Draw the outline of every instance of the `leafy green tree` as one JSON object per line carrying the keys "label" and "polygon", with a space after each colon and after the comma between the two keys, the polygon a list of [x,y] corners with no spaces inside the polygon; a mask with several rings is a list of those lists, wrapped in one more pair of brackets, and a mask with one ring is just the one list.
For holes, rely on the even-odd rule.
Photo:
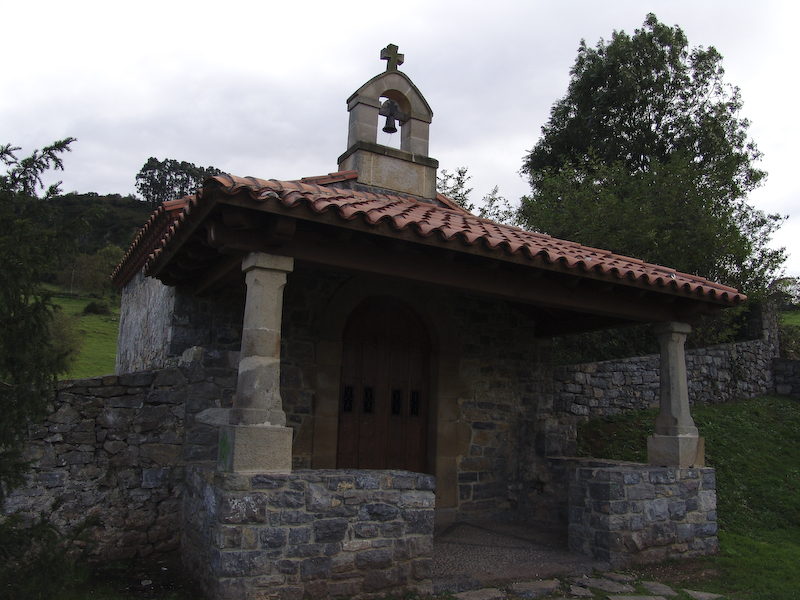
{"label": "leafy green tree", "polygon": [[150,204],[133,195],[123,197],[118,194],[100,195],[92,192],[80,194],[74,192],[58,196],[56,203],[60,221],[67,222],[79,220],[85,222],[86,227],[81,231],[78,240],[78,250],[82,253],[91,255],[109,244],[125,248],[129,247],[139,230],[152,214]]}
{"label": "leafy green tree", "polygon": [[[468,198],[474,188],[466,188],[467,184],[471,177],[468,173],[468,167],[459,167],[452,173],[444,169],[437,175],[437,190],[471,213],[475,213],[476,205]],[[478,209],[478,217],[488,219],[500,223],[518,225],[518,208],[512,207],[508,200],[499,194],[499,187],[495,186],[492,191],[484,196]]]}
{"label": "leafy green tree", "polygon": [[109,245],[102,248],[92,255],[81,253],[65,268],[58,274],[58,283],[71,293],[79,296],[85,294],[100,298],[104,297],[108,293],[113,296],[118,290],[112,283],[110,277],[116,267],[121,261],[125,252],[117,246]]}
{"label": "leafy green tree", "polygon": [[191,163],[169,159],[162,161],[150,156],[136,177],[136,190],[155,208],[165,201],[181,198],[194,193],[202,184],[204,179],[222,173],[215,167],[198,167]]}
{"label": "leafy green tree", "polygon": [[516,226],[519,226],[519,207],[513,207],[507,199],[499,194],[499,187],[495,186],[491,191],[483,197],[481,206],[479,210],[478,216],[499,223]]}
{"label": "leafy green tree", "polygon": [[739,89],[723,82],[722,57],[715,48],[690,47],[682,29],[664,25],[649,13],[642,29],[637,29],[632,36],[615,31],[610,41],[602,40],[592,49],[582,40],[566,96],[555,103],[541,138],[525,158],[522,172],[529,177],[532,193],[523,199],[520,220],[528,228],[657,263],[737,287],[754,296],[763,295],[785,262],[785,251],[767,246],[784,217],[756,210],[747,204],[747,194],[762,183],[767,173],[755,167],[762,155],[746,134],[750,123],[738,115],[743,105]]}
{"label": "leafy green tree", "polygon": [[452,200],[461,207],[470,212],[475,211],[475,206],[469,199],[469,195],[473,190],[473,188],[466,188],[467,184],[471,177],[467,172],[469,167],[458,167],[455,172],[449,172],[443,168],[437,175],[437,191],[446,196]]}
{"label": "leafy green tree", "polygon": [[16,157],[17,148],[8,145],[0,146],[0,159],[7,169],[0,177],[0,262],[0,388],[0,507],[10,489],[22,483],[27,464],[20,453],[29,422],[43,417],[45,404],[54,390],[57,376],[68,368],[68,350],[53,337],[51,329],[54,318],[54,308],[49,294],[41,288],[40,279],[57,258],[69,252],[74,245],[74,231],[64,227],[54,227],[54,196],[59,192],[57,183],[44,190],[42,175],[50,169],[63,169],[61,156],[74,140],[68,137],[22,159]]}

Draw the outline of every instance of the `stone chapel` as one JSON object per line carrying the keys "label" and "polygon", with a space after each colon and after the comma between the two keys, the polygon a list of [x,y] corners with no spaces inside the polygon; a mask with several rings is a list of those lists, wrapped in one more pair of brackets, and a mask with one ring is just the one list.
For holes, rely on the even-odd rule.
{"label": "stone chapel", "polygon": [[[661,344],[661,411],[648,447],[651,466],[684,474],[703,466],[703,444],[689,412],[683,349],[685,336],[699,319],[746,300],[737,290],[657,265],[475,217],[436,191],[437,161],[428,155],[433,110],[401,67],[404,56],[391,44],[380,53],[387,67],[348,97],[349,123],[346,148],[334,173],[292,181],[223,175],[209,178],[196,195],[163,203],[143,228],[112,277],[124,292],[116,373],[162,368],[188,359],[239,368],[235,396],[196,416],[199,421],[220,431],[216,463],[198,463],[188,476],[183,504],[184,558],[214,598],[232,597],[231,589],[254,598],[258,589],[301,595],[324,581],[326,595],[355,595],[385,589],[427,589],[433,520],[512,516],[560,527],[578,537],[574,549],[611,557],[647,549],[653,535],[635,548],[627,541],[609,542],[567,508],[569,459],[575,448],[575,418],[554,403],[550,343],[555,335],[654,322]],[[377,144],[377,130],[383,119],[388,130],[400,127],[400,149]],[[683,543],[694,554],[714,551],[706,538],[691,535]],[[355,565],[352,578],[336,577],[345,564]]]}

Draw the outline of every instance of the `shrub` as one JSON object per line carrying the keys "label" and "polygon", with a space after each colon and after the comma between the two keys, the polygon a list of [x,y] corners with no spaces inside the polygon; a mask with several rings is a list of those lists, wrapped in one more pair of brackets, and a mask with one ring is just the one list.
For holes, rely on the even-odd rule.
{"label": "shrub", "polygon": [[786,324],[782,323],[779,328],[780,357],[793,360],[800,360],[800,326]]}
{"label": "shrub", "polygon": [[84,308],[83,313],[85,315],[93,314],[96,315],[111,315],[111,310],[107,302],[103,301],[92,301]]}
{"label": "shrub", "polygon": [[0,596],[13,600],[28,600],[58,597],[59,593],[73,586],[80,575],[76,567],[76,559],[85,553],[88,528],[97,520],[91,517],[69,532],[63,534],[52,521],[53,514],[58,507],[57,501],[48,513],[42,513],[38,519],[26,522],[17,513],[0,518]]}

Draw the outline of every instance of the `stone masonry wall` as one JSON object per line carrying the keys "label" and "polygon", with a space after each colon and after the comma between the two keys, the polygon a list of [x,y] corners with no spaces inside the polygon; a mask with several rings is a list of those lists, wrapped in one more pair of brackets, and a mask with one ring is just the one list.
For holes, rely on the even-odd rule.
{"label": "stone masonry wall", "polygon": [[205,368],[196,363],[184,367],[65,382],[51,404],[44,422],[31,427],[25,457],[34,461],[27,486],[10,494],[6,510],[33,516],[50,509],[57,497],[63,502],[55,513],[55,523],[67,528],[92,515],[98,517],[98,524],[91,529],[96,553],[110,559],[128,558],[173,550],[178,547],[180,534],[179,512],[186,466],[188,462],[216,461],[218,433],[216,428],[196,423],[193,417],[204,409],[230,405],[236,378],[233,369]]}
{"label": "stone masonry wall", "polygon": [[184,533],[182,546],[184,563],[200,582],[209,598],[230,599],[278,598],[282,600],[320,599],[335,596],[367,597],[388,591],[431,594],[435,482],[432,476],[399,471],[322,470],[295,471],[288,475],[225,474],[193,466],[188,473],[182,513]]}
{"label": "stone masonry wall", "polygon": [[313,405],[316,391],[317,371],[315,354],[324,312],[331,298],[337,290],[349,277],[343,274],[296,267],[294,271],[288,274],[284,297],[281,348],[281,397],[288,425],[294,429],[293,456],[293,469],[307,469],[311,467],[313,448]]}
{"label": "stone masonry wall", "polygon": [[166,361],[167,357],[170,321],[175,299],[175,288],[166,286],[156,279],[145,277],[140,271],[123,291],[120,313],[120,321],[116,360],[116,373],[120,374],[162,367]]}
{"label": "stone masonry wall", "polygon": [[[584,417],[596,417],[618,414],[626,410],[656,407],[659,401],[660,359],[657,355],[555,367],[555,382],[556,410],[561,413]],[[729,401],[739,398],[749,398],[773,392],[774,388],[772,363],[777,354],[777,338],[719,345],[685,352],[690,402],[700,404]]]}
{"label": "stone masonry wall", "polygon": [[[547,342],[535,340],[535,323],[526,315],[503,302],[464,296],[454,296],[449,302],[456,328],[460,331],[460,377],[464,390],[460,404],[460,422],[468,425],[470,437],[457,463],[458,473],[459,511],[465,515],[471,513],[496,514],[520,509],[523,496],[532,479],[537,481],[546,474],[539,458],[545,455],[547,444],[558,446],[558,453],[564,450],[550,435],[547,426],[552,419],[552,384]],[[529,453],[528,444],[535,450]]]}
{"label": "stone masonry wall", "polygon": [[785,395],[800,398],[800,361],[780,358],[775,358],[772,365],[776,392],[781,395]]}
{"label": "stone masonry wall", "polygon": [[[459,385],[462,391],[458,404],[458,424],[466,425],[464,439],[459,439],[460,449],[457,456],[459,509],[463,512],[500,512],[516,508],[527,477],[539,480],[546,475],[536,456],[565,453],[563,427],[552,417],[552,383],[547,342],[534,339],[534,323],[525,315],[503,302],[449,293],[435,293],[430,300],[447,306],[458,334],[458,339],[446,341],[456,345],[460,358]],[[346,275],[298,267],[288,275],[285,289],[281,347],[281,394],[288,425],[294,428],[293,469],[310,468],[313,450],[313,405],[317,382],[315,349],[326,308],[337,290],[350,278]],[[529,441],[539,449],[538,453],[521,448],[520,440]],[[519,468],[517,458],[522,454],[535,456]]]}
{"label": "stone masonry wall", "polygon": [[[456,454],[460,511],[502,512],[526,504],[527,486],[538,486],[547,475],[539,459],[545,455],[568,453],[569,429],[575,427],[553,417],[552,377],[547,342],[535,339],[532,319],[506,303],[444,292],[433,292],[430,301],[449,307],[459,339],[447,340],[460,355],[459,384],[463,392],[459,401],[457,425],[467,432]],[[310,468],[313,452],[313,413],[317,372],[315,351],[324,315],[333,296],[352,276],[299,266],[287,276],[282,324],[281,355],[281,394],[288,424],[294,429],[293,469]],[[135,301],[137,293],[152,303],[153,316],[171,310],[164,348],[147,364],[174,363],[181,354],[200,347],[206,357],[216,357],[215,365],[229,365],[240,338],[241,319],[238,300],[199,300],[190,298],[179,289],[167,288],[156,281],[160,291],[172,290],[172,295],[160,295],[136,279],[124,291]],[[134,341],[121,342],[152,353],[154,348],[142,348],[149,327],[125,335]],[[215,322],[210,313],[222,309]],[[528,456],[523,467],[517,457]],[[382,289],[376,284],[375,293],[380,294]],[[138,316],[143,325],[149,321]],[[118,371],[127,366],[120,362]]]}
{"label": "stone masonry wall", "polygon": [[715,471],[711,468],[681,469],[586,459],[567,459],[569,475],[569,549],[608,561],[615,567],[636,563],[660,562],[673,557],[688,558],[712,554],[718,552]]}
{"label": "stone masonry wall", "polygon": [[123,289],[115,373],[119,374],[176,366],[184,352],[193,347],[203,347],[207,363],[214,361],[214,366],[232,367],[231,353],[238,353],[241,343],[241,331],[244,305],[243,290],[226,290],[210,297],[198,298],[179,287],[170,287],[140,273]]}

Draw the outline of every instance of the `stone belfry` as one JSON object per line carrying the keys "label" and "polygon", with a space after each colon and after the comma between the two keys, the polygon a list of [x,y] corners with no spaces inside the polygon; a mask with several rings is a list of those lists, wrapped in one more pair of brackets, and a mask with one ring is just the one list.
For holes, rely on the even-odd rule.
{"label": "stone belfry", "polygon": [[[348,148],[338,159],[339,171],[354,170],[358,172],[358,185],[383,191],[400,192],[430,201],[436,197],[436,175],[438,161],[429,157],[429,130],[433,112],[425,99],[407,75],[397,69],[404,62],[404,54],[399,54],[397,45],[390,44],[381,51],[381,59],[387,61],[386,70],[367,82],[347,99],[349,115]],[[377,143],[377,131],[380,116],[386,117],[385,131],[395,131],[398,122],[401,134],[401,149],[388,147]]]}

